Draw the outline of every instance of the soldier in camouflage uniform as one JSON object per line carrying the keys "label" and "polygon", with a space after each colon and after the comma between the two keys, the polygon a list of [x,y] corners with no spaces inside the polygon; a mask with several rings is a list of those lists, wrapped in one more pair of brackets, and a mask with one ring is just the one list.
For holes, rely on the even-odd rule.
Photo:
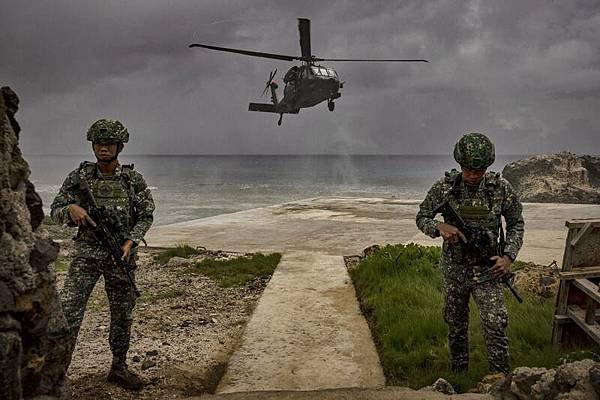
{"label": "soldier in camouflage uniform", "polygon": [[[499,278],[510,272],[510,268],[522,244],[524,229],[522,206],[511,185],[497,173],[485,171],[495,160],[494,146],[485,135],[478,133],[468,133],[460,139],[454,148],[454,158],[461,165],[462,172],[453,169],[431,187],[417,214],[416,223],[421,231],[433,238],[442,236],[444,240],[440,265],[443,275],[444,305],[443,314],[449,329],[448,336],[452,370],[457,371],[467,371],[469,362],[468,330],[469,318],[469,301],[471,294],[478,307],[486,343],[490,371],[509,373],[508,339],[506,333],[508,318],[507,310],[504,302],[503,287]],[[465,236],[453,223],[452,216],[442,212],[444,222],[435,219],[437,208],[446,201],[451,205],[468,225],[484,228],[490,233],[490,243],[499,243],[500,255],[492,257],[493,267],[479,265],[474,256],[466,253]],[[506,233],[502,228],[501,216],[506,222]]]}
{"label": "soldier in camouflage uniform", "polygon": [[88,299],[98,279],[103,275],[111,314],[109,341],[114,358],[107,380],[129,389],[139,390],[143,385],[143,381],[128,369],[126,363],[135,298],[124,272],[116,266],[108,251],[87,228],[90,218],[85,208],[79,188],[80,182],[87,182],[99,206],[105,206],[117,212],[122,226],[122,246],[123,256],[134,268],[136,248],[153,222],[154,203],[150,191],[141,174],[134,170],[132,165],[120,165],[117,158],[130,137],[127,130],[119,121],[102,119],[94,123],[87,132],[87,140],[91,142],[97,162],[84,162],[68,175],[51,206],[51,216],[55,223],[80,226],[75,240],[74,257],[70,265],[61,296],[62,307],[69,326],[69,337],[73,351]]}

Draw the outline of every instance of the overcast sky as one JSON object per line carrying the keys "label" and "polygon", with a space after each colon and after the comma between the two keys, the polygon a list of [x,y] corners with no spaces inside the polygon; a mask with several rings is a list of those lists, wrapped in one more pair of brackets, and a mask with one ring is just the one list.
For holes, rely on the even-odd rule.
{"label": "overcast sky", "polygon": [[[446,154],[460,135],[471,130],[488,133],[500,154],[532,154],[565,150],[588,154],[600,154],[600,1],[503,0],[325,1],[132,0],[122,1],[60,0],[16,1],[0,0],[0,85],[10,85],[22,99],[18,118],[23,128],[21,147],[27,154],[89,153],[85,132],[92,122],[105,116],[122,120],[132,135],[127,154]],[[193,42],[294,55],[300,54],[297,25],[297,17],[311,18],[313,54],[319,57],[390,58],[426,58],[430,63],[401,64],[331,63],[346,84],[332,114],[324,103],[284,118],[283,127],[276,126],[277,115],[247,112],[248,101],[268,102],[269,98],[260,96],[270,71],[277,67],[279,80],[291,63],[186,47]]]}

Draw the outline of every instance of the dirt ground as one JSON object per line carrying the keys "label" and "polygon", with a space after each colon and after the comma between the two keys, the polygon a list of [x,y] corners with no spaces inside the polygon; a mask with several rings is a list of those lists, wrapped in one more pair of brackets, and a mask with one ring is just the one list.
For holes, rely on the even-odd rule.
{"label": "dirt ground", "polygon": [[[158,250],[145,250],[141,248],[135,279],[142,294],[135,307],[128,363],[130,367],[147,381],[148,385],[141,392],[131,392],[104,381],[111,364],[111,356],[108,341],[110,319],[107,300],[102,279],[98,283],[89,301],[73,358],[68,374],[74,399],[90,400],[115,399],[178,399],[212,392],[225,370],[226,363],[241,337],[245,325],[256,303],[267,283],[267,279],[257,279],[242,287],[222,288],[205,276],[185,273],[185,266],[160,266],[152,260]],[[62,289],[70,256],[70,240],[66,239],[61,245],[62,260],[57,265],[57,288]]]}

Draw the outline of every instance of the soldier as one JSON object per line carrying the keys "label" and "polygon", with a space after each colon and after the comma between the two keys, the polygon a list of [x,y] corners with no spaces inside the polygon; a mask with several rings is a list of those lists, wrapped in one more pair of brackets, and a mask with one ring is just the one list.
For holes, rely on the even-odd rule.
{"label": "soldier", "polygon": [[155,206],[150,192],[141,174],[134,170],[132,165],[120,165],[117,158],[129,138],[128,130],[117,120],[99,119],[87,131],[87,140],[92,142],[92,146],[97,162],[84,162],[68,175],[51,206],[51,216],[55,223],[80,226],[75,240],[74,254],[61,295],[62,307],[69,326],[69,340],[73,351],[88,299],[99,277],[103,275],[111,314],[109,342],[113,357],[112,365],[107,380],[128,389],[139,390],[145,385],[141,379],[127,368],[126,362],[135,297],[130,287],[124,271],[118,269],[107,250],[93,235],[87,227],[89,218],[79,188],[79,182],[87,182],[99,206],[106,206],[118,214],[123,231],[121,235],[124,239],[122,246],[123,258],[128,260],[134,268],[136,248],[152,224]]}
{"label": "soldier", "polygon": [[[486,343],[490,371],[509,373],[508,339],[506,333],[508,317],[500,279],[508,273],[522,244],[524,228],[522,206],[511,185],[497,173],[485,171],[495,160],[494,144],[484,135],[479,133],[470,133],[463,136],[454,147],[454,158],[461,167],[462,172],[453,169],[431,187],[417,214],[416,223],[421,231],[433,238],[442,236],[444,240],[440,265],[443,275],[444,308],[443,315],[449,329],[448,336],[452,371],[467,371],[469,362],[468,330],[469,318],[469,301],[471,294],[478,307]],[[466,253],[465,236],[457,227],[452,225],[452,217],[443,212],[444,222],[435,219],[437,208],[446,201],[453,207],[468,225],[486,229],[489,233],[491,243],[500,243],[501,255],[491,257],[494,265],[490,268],[473,261],[473,256]],[[501,216],[506,222],[506,234],[502,227]]]}

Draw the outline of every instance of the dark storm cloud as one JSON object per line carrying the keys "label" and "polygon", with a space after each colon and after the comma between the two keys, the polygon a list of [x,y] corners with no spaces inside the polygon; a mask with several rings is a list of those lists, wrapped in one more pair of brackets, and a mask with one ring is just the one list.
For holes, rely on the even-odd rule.
{"label": "dark storm cloud", "polygon": [[[97,117],[108,116],[122,119],[132,132],[131,153],[446,153],[460,134],[469,131],[485,131],[495,140],[500,153],[535,153],[564,150],[598,154],[600,121],[600,5],[596,0],[563,2],[535,1],[348,1],[156,1],[130,1],[66,1],[4,2],[0,23],[1,81],[15,88],[22,100],[20,117],[24,130],[22,141],[25,152],[80,153],[89,151],[82,134]],[[277,128],[274,115],[246,112],[248,101],[269,101],[259,97],[270,69],[278,68],[278,77],[292,65],[288,63],[187,48],[188,43],[197,42],[295,55],[299,54],[297,17],[311,17],[313,54],[322,57],[395,58],[428,58],[429,64],[376,64],[336,63],[335,67],[346,82],[334,114],[327,111],[324,104],[284,118],[284,127]]]}

